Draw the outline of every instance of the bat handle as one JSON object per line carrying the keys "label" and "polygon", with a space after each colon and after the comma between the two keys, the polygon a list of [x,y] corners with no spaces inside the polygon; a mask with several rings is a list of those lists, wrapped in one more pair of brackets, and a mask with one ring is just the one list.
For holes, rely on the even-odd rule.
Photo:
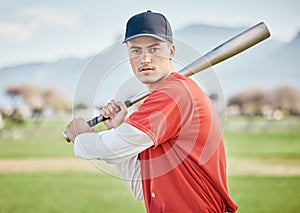
{"label": "bat handle", "polygon": [[[87,121],[87,124],[91,127],[95,126],[96,125],[101,122],[106,121],[104,120],[110,119],[103,116],[104,115],[100,115],[98,116],[97,116]],[[132,100],[126,100],[124,103],[126,106],[128,108],[134,104],[130,101]],[[64,131],[63,134],[64,137],[67,142],[71,142],[67,135],[66,131]]]}
{"label": "bat handle", "polygon": [[68,141],[68,143],[71,142],[67,135],[66,130],[65,132],[64,130],[63,135],[65,139],[67,143]]}

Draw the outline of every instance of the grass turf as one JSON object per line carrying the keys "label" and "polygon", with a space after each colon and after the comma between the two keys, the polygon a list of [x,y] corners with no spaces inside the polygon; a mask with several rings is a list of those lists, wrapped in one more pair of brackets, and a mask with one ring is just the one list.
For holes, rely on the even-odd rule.
{"label": "grass turf", "polygon": [[132,213],[137,212],[145,212],[143,202],[134,200],[122,181],[118,179],[104,174],[86,173],[45,173],[23,174],[0,174],[0,180],[1,184],[0,191],[0,212],[21,213],[65,212],[111,212],[128,212]]}
{"label": "grass turf", "polygon": [[[45,173],[23,174],[1,174],[0,177],[1,186],[0,191],[1,196],[0,203],[0,212],[8,212],[15,213],[20,212],[24,213],[47,212],[111,212],[126,212],[130,213],[139,212],[145,212],[142,201],[136,201],[130,194],[121,180],[112,177],[104,174],[86,173],[71,173]],[[230,194],[239,207],[238,212],[247,212],[245,213],[258,212],[265,213],[282,212],[291,213],[300,211],[300,205],[298,197],[300,188],[300,177],[267,177],[245,176],[229,176]]]}
{"label": "grass turf", "polygon": [[239,117],[237,118],[231,118],[227,119],[224,135],[225,142],[227,154],[230,156],[242,157],[279,158],[296,158],[300,159],[300,118],[292,118],[279,122],[275,122],[269,123],[264,120],[258,117],[250,127],[245,123],[246,122]]}
{"label": "grass turf", "polygon": [[238,207],[238,212],[252,213],[267,213],[280,212],[291,213],[300,212],[299,192],[300,190],[300,177],[277,177],[255,176],[230,176],[228,179],[230,190],[231,195],[233,200],[237,203]]}
{"label": "grass turf", "polygon": [[12,128],[8,129],[3,129],[0,133],[0,158],[30,158],[53,157],[74,157],[73,151],[72,144],[68,144],[64,139],[62,133],[67,122],[61,121],[51,120],[47,120],[40,123],[36,123],[31,121],[27,121],[24,125],[20,126],[16,126]]}
{"label": "grass turf", "polygon": [[[0,174],[0,212],[102,212],[144,212],[143,203],[134,200],[121,180],[101,173],[97,174],[85,172],[49,173],[15,174]],[[228,118],[224,134],[226,148],[228,156],[243,158],[262,158],[271,163],[275,160],[288,159],[300,160],[300,125],[299,118],[269,124],[259,118],[250,128],[241,118]],[[229,176],[228,183],[230,194],[239,207],[238,212],[300,212],[299,196],[300,186],[300,177],[280,177],[254,176]],[[55,157],[73,157],[72,145],[65,142],[62,136],[62,132],[66,122],[60,121],[47,121],[38,126],[30,122],[23,126],[1,132],[0,151],[0,158],[32,158]]]}

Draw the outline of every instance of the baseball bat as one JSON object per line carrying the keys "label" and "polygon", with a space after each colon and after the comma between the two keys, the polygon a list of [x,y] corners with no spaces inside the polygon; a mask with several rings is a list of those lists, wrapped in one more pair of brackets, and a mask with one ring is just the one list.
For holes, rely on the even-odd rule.
{"label": "baseball bat", "polygon": [[[198,58],[193,62],[179,70],[178,73],[186,76],[190,76],[206,69],[238,54],[268,38],[270,35],[268,28],[264,22],[260,22],[254,26],[244,31],[232,38],[226,41],[204,55]],[[150,93],[145,93],[124,102],[127,107],[129,107],[142,100],[147,97]],[[101,122],[108,119],[100,115],[88,121],[87,120],[88,125],[92,127]],[[65,138],[68,142],[70,141],[67,136],[65,131],[63,134]]]}

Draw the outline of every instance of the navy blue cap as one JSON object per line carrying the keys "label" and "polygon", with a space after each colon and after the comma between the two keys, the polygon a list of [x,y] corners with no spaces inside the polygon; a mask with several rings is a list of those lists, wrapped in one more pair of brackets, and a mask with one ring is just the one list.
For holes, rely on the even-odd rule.
{"label": "navy blue cap", "polygon": [[158,39],[162,41],[169,41],[173,44],[173,39],[172,30],[170,24],[164,15],[163,15],[159,13],[155,13],[148,10],[149,11],[145,12],[135,15],[129,19],[127,23],[126,28],[125,38],[123,42],[124,43],[132,39],[143,36],[147,36],[152,37]]}

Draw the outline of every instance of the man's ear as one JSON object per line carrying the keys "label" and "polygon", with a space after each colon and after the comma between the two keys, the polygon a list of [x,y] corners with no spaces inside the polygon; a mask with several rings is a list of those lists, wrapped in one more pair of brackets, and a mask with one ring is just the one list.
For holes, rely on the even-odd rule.
{"label": "man's ear", "polygon": [[170,44],[170,58],[172,59],[175,55],[175,45],[174,44]]}

